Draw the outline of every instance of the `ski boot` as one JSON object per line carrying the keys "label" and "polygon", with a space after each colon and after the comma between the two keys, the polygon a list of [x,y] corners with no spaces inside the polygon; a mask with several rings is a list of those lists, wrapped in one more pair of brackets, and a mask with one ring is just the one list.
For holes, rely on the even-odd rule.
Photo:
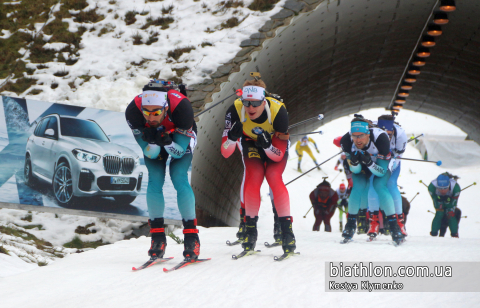
{"label": "ski boot", "polygon": [[331,228],[332,230],[331,225],[326,225],[325,223],[324,231],[327,232],[331,232]]}
{"label": "ski boot", "polygon": [[344,242],[346,242],[349,240],[351,240],[355,233],[356,225],[357,215],[349,214],[347,220],[347,224],[346,222],[345,227],[342,233],[342,237],[344,238]]}
{"label": "ski boot", "polygon": [[284,253],[293,253],[296,248],[296,242],[292,227],[293,218],[291,216],[288,216],[284,217],[280,217],[279,220],[281,226],[282,234],[282,247],[284,251]]}
{"label": "ski boot", "polygon": [[193,262],[197,260],[200,253],[200,243],[198,235],[199,230],[196,227],[197,223],[196,218],[192,220],[182,220],[184,228],[183,232],[184,234],[184,250],[183,255],[185,258],[185,260]]}
{"label": "ski boot", "polygon": [[367,226],[366,213],[366,209],[360,209],[358,213],[358,219],[357,234],[363,234],[367,233]]}
{"label": "ski boot", "polygon": [[452,233],[451,236],[453,238],[459,238],[459,237],[458,233]]}
{"label": "ski boot", "polygon": [[378,216],[378,212],[370,212],[369,216],[370,224],[369,229],[367,233],[367,235],[373,238],[374,238],[378,235],[379,231],[379,225]]}
{"label": "ski boot", "polygon": [[[386,216],[384,212],[385,211],[381,211],[381,215],[383,223],[383,228],[379,229],[379,233],[385,235],[390,235],[390,229],[387,222]],[[380,213],[379,211],[379,215],[380,216]],[[379,217],[379,219],[381,218]]]}
{"label": "ski boot", "polygon": [[319,170],[320,172],[321,169],[318,165],[317,161],[315,159],[314,162],[316,166],[317,170]]}
{"label": "ski boot", "polygon": [[341,220],[339,223],[339,228],[340,232],[343,232],[343,223]]}
{"label": "ski boot", "polygon": [[397,215],[397,222],[401,231],[405,238],[408,235],[406,231],[405,225],[404,222],[404,215],[403,213],[399,215]]}
{"label": "ski boot", "polygon": [[257,226],[258,216],[252,218],[246,215],[245,220],[245,235],[244,240],[242,244],[242,248],[246,251],[253,251],[255,248],[258,234],[257,230]]}
{"label": "ski boot", "polygon": [[274,222],[274,237],[275,243],[282,244],[283,235],[282,234],[281,225],[279,221],[278,220]]}
{"label": "ski boot", "polygon": [[431,231],[430,234],[430,235],[434,237],[438,236],[438,231],[434,232],[435,231]]}
{"label": "ski boot", "polygon": [[398,244],[402,243],[404,240],[404,236],[401,231],[399,226],[398,225],[397,220],[397,216],[396,214],[385,217],[387,218],[387,222],[390,228],[391,236],[392,236],[392,240]]}
{"label": "ski boot", "polygon": [[441,226],[439,232],[439,237],[443,237],[445,236],[447,227]]}
{"label": "ski boot", "polygon": [[240,211],[240,220],[239,229],[237,233],[236,234],[236,238],[237,236],[238,240],[243,240],[245,235],[245,209],[241,208]]}
{"label": "ski boot", "polygon": [[153,259],[162,258],[165,253],[165,249],[167,245],[165,232],[164,225],[164,218],[157,218],[153,220],[149,220],[150,229],[151,237],[151,246],[147,254]]}
{"label": "ski boot", "polygon": [[302,171],[300,165],[300,160],[298,163],[297,171],[301,173],[302,173]]}

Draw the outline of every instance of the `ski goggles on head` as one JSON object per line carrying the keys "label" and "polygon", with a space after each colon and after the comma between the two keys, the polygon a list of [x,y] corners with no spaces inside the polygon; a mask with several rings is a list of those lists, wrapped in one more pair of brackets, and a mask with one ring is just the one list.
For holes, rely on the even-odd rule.
{"label": "ski goggles on head", "polygon": [[242,103],[245,107],[253,106],[254,107],[259,107],[263,102],[263,100],[259,100],[251,101],[243,99],[242,100],[241,99]]}
{"label": "ski goggles on head", "polygon": [[162,114],[165,108],[163,108],[152,111],[147,110],[142,108],[142,113],[146,116],[158,116]]}

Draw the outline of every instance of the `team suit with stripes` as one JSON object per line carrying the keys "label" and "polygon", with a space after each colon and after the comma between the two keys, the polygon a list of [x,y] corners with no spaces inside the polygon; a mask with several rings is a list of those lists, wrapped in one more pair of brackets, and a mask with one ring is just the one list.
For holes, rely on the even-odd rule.
{"label": "team suit with stripes", "polygon": [[[151,246],[148,252],[152,259],[163,257],[167,245],[164,222],[165,201],[163,191],[168,157],[171,156],[170,167],[170,176],[174,187],[177,193],[177,202],[179,211],[182,217],[184,240],[184,254],[185,260],[196,260],[200,252],[200,244],[198,233],[195,209],[195,197],[188,179],[188,170],[191,165],[193,152],[196,144],[197,131],[191,104],[187,97],[184,87],[182,93],[172,89],[156,89],[155,81],[144,88],[142,94],[137,96],[128,106],[126,110],[126,120],[144,154],[145,164],[148,170],[148,184],[146,197],[149,214],[149,219],[151,238]],[[161,113],[158,127],[151,127],[144,114],[150,118],[155,111],[146,110],[147,106],[151,108],[160,108]],[[157,101],[151,104],[148,99]]]}
{"label": "team suit with stripes", "polygon": [[[279,217],[290,216],[290,205],[288,192],[283,182],[282,176],[288,159],[288,150],[289,140],[282,140],[274,134],[272,137],[272,143],[270,148],[264,149],[255,145],[257,136],[250,131],[255,127],[260,127],[272,134],[276,132],[287,134],[288,126],[288,115],[283,103],[271,98],[266,98],[267,104],[264,111],[261,116],[254,120],[250,120],[248,116],[244,116],[243,125],[243,136],[237,141],[228,139],[228,132],[234,122],[240,121],[242,105],[242,101],[238,100],[227,110],[225,121],[225,127],[222,139],[222,145],[221,149],[222,155],[226,158],[230,157],[233,153],[237,145],[241,152],[244,165],[243,195],[243,199],[245,206],[245,215],[251,217],[258,216],[261,201],[260,192],[260,188],[265,177],[272,191],[276,209]],[[269,120],[266,108],[269,108],[271,116]]]}
{"label": "team suit with stripes", "polygon": [[[251,120],[246,111],[241,99],[237,99],[227,110],[225,118],[225,126],[222,138],[221,154],[226,158],[230,157],[238,146],[242,156],[244,171],[242,186],[243,196],[241,196],[245,209],[246,236],[242,245],[245,250],[254,248],[256,240],[256,225],[261,201],[260,188],[265,178],[268,183],[274,200],[274,204],[281,225],[283,241],[282,247],[286,253],[295,250],[295,240],[291,229],[290,202],[288,192],[282,178],[288,158],[289,137],[288,132],[288,113],[283,103],[273,98],[264,97],[265,105],[264,110],[256,119]],[[259,126],[264,132],[269,134],[271,139],[270,145],[264,149],[257,142],[257,135],[251,130]],[[229,132],[236,123],[241,123],[243,131],[240,138],[233,140],[229,138]],[[255,229],[249,239],[249,228]],[[284,239],[288,239],[289,243]]]}
{"label": "team suit with stripes", "polygon": [[191,220],[195,219],[195,198],[191,187],[188,181],[188,176],[187,172],[191,164],[196,138],[197,128],[193,116],[193,110],[190,102],[187,97],[175,90],[170,90],[167,95],[169,108],[168,114],[160,125],[164,126],[166,131],[174,130],[172,138],[173,142],[170,146],[162,147],[157,155],[153,149],[156,145],[148,143],[142,139],[142,131],[149,126],[142,113],[141,108],[142,99],[140,94],[127,106],[126,115],[127,122],[131,129],[137,142],[142,149],[149,177],[147,191],[147,203],[150,219],[160,218],[164,216],[165,203],[163,192],[163,187],[165,179],[167,159],[171,155],[170,170],[170,176],[174,187],[177,192],[177,198],[178,208],[183,219],[187,220]]}
{"label": "team suit with stripes", "polygon": [[457,182],[453,178],[449,179],[449,183],[447,193],[443,194],[439,192],[439,186],[436,179],[431,182],[428,187],[428,191],[431,196],[435,210],[435,216],[432,222],[431,233],[429,233],[433,236],[437,236],[439,231],[441,227],[442,219],[447,215],[448,224],[452,237],[458,237],[458,220],[455,216],[455,212],[457,205],[461,189]]}
{"label": "team suit with stripes", "polygon": [[[345,153],[349,163],[349,167],[352,172],[353,186],[349,199],[348,215],[347,222],[345,229],[342,235],[345,239],[351,239],[355,231],[357,218],[360,208],[366,209],[368,204],[368,192],[370,183],[369,179],[372,174],[374,175],[373,186],[385,211],[391,229],[392,240],[397,241],[401,240],[403,236],[398,226],[392,197],[388,189],[387,185],[391,172],[388,168],[391,159],[390,148],[390,141],[386,132],[378,128],[369,128],[365,122],[355,120],[352,124],[352,130],[344,135],[341,139],[340,143],[342,148]],[[357,148],[353,139],[353,133],[362,133],[368,137],[367,142],[361,150]]]}

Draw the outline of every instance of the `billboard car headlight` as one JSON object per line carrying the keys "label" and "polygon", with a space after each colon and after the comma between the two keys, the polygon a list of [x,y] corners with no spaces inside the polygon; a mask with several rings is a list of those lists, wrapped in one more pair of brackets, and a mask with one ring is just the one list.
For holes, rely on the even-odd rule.
{"label": "billboard car headlight", "polygon": [[100,160],[100,156],[96,154],[92,153],[83,150],[77,149],[73,149],[72,152],[77,160],[85,162],[90,162],[95,163],[99,161]]}

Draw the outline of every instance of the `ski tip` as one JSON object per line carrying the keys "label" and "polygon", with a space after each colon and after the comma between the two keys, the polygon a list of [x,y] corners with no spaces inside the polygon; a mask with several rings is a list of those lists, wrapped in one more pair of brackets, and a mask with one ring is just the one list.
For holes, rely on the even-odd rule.
{"label": "ski tip", "polygon": [[163,268],[163,272],[168,272],[169,270],[167,268]]}
{"label": "ski tip", "polygon": [[136,271],[137,269],[134,267],[132,267],[132,271]]}

